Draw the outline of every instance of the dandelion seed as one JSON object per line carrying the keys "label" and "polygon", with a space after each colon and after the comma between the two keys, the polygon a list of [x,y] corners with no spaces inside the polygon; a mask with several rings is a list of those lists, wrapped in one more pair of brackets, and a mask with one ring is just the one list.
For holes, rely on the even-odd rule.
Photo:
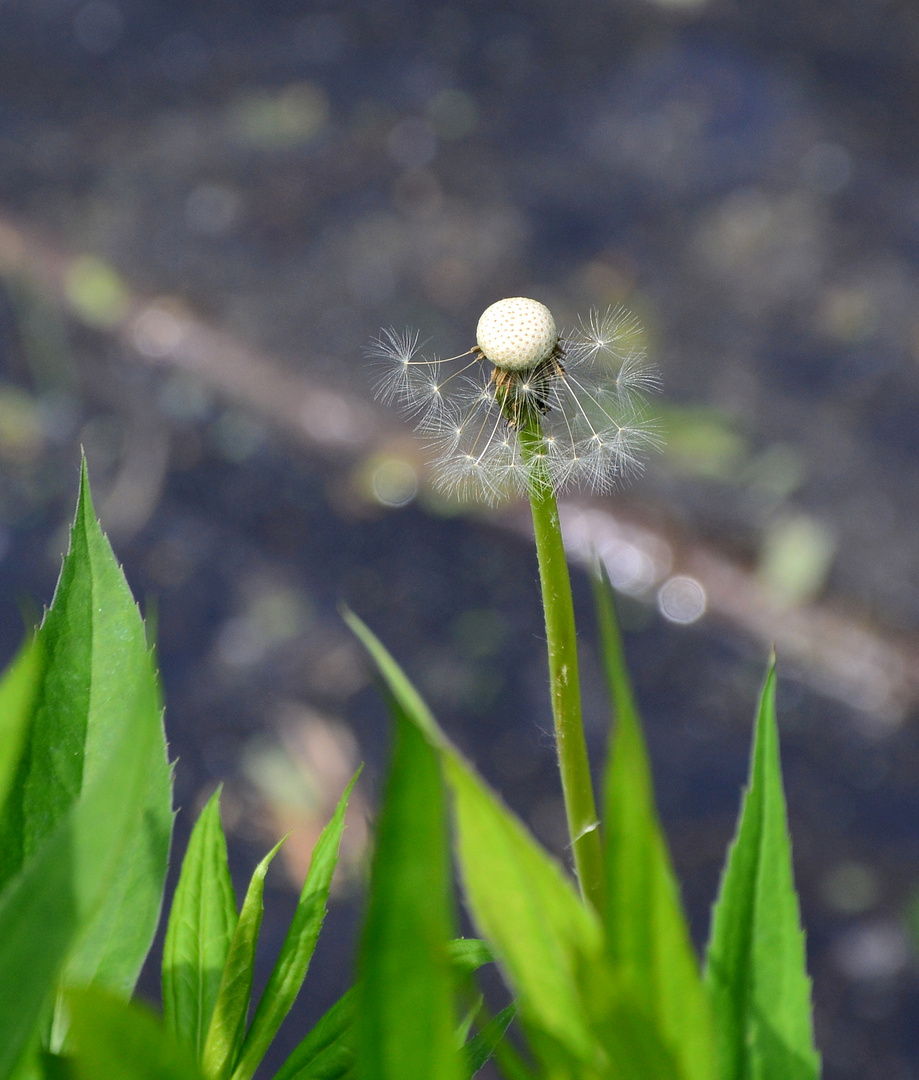
{"label": "dandelion seed", "polygon": [[493,303],[480,317],[473,349],[447,359],[419,355],[418,333],[385,330],[368,351],[374,361],[385,366],[377,380],[376,395],[416,416],[416,430],[427,440],[434,454],[436,485],[460,499],[477,498],[490,502],[530,492],[547,483],[558,491],[577,485],[602,493],[641,468],[642,455],[659,444],[646,412],[646,396],[660,387],[656,373],[646,365],[639,322],[621,307],[592,312],[569,333],[560,337],[552,313],[540,302],[516,296]]}

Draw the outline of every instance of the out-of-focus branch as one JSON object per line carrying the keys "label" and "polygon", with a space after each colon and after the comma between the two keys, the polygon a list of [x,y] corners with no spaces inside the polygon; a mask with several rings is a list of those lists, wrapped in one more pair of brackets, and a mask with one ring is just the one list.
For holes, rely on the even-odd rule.
{"label": "out-of-focus branch", "polygon": [[[574,559],[587,562],[601,556],[621,590],[646,598],[661,597],[673,595],[686,614],[675,621],[691,622],[703,612],[733,624],[767,647],[774,644],[780,656],[817,690],[841,698],[864,713],[867,728],[880,735],[898,724],[919,698],[919,646],[913,636],[896,636],[827,605],[781,606],[753,575],[712,550],[680,539],[677,529],[647,528],[624,508],[612,513],[604,500],[573,500],[562,506],[567,548]],[[141,361],[191,373],[218,394],[238,402],[313,450],[343,452],[357,458],[403,438],[402,425],[366,403],[303,375],[286,372],[281,363],[244,344],[194,314],[178,297],[143,298],[120,283],[118,302],[104,318],[88,318],[72,287],[73,273],[80,260],[0,216],[0,273],[23,277],[48,300],[117,338]],[[494,518],[510,528],[528,528],[513,508]]]}

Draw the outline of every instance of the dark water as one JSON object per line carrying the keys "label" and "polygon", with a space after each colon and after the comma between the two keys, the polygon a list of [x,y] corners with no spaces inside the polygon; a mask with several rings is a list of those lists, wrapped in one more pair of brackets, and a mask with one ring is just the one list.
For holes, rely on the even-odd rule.
{"label": "dark water", "polygon": [[[664,382],[667,425],[694,435],[696,451],[654,459],[627,499],[752,568],[790,520],[804,521],[828,553],[805,591],[912,639],[919,621],[917,410],[919,406],[919,174],[916,143],[918,22],[908,4],[743,5],[563,4],[177,4],[8,0],[0,8],[0,217],[61,250],[95,255],[145,296],[169,295],[294,372],[367,400],[363,345],[382,326],[417,325],[439,350],[466,347],[481,308],[502,295],[537,295],[566,323],[592,305],[624,302],[641,316]],[[156,604],[179,803],[191,809],[217,780],[227,779],[233,860],[241,882],[285,813],[313,822],[327,812],[321,765],[368,761],[367,801],[372,801],[387,743],[384,713],[337,612],[346,601],[380,633],[432,701],[447,728],[548,844],[562,846],[532,550],[499,519],[454,513],[425,494],[398,510],[371,496],[378,454],[416,463],[403,443],[313,453],[190,374],[144,360],[109,331],[85,264],[67,305],[25,273],[8,273],[0,293],[0,633],[5,657],[17,643],[21,605],[50,599],[76,483],[77,446],[85,444],[100,504],[134,590]],[[882,727],[788,672],[779,691],[790,811],[827,1078],[919,1076],[919,985],[906,915],[919,877],[918,756],[911,705]],[[766,648],[715,617],[681,628],[659,617],[652,600],[627,604],[628,645],[647,722],[661,805],[700,942],[736,809]],[[304,1025],[348,983],[355,905],[346,893],[333,911],[299,1022]],[[578,575],[590,739],[600,759],[605,712],[590,636],[589,589]],[[292,795],[277,753],[293,729],[313,732]],[[293,896],[279,875],[266,917],[267,965]],[[124,492],[150,486],[143,511],[126,517]],[[707,457],[698,451],[700,431],[722,439]],[[142,480],[116,488],[130,460]],[[180,850],[190,826],[186,812],[177,821]]]}

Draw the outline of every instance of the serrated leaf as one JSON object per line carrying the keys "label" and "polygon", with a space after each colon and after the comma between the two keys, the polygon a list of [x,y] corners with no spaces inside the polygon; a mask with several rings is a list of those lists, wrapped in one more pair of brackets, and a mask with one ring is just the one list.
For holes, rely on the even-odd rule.
{"label": "serrated leaf", "polygon": [[361,1080],[402,1080],[406,1077],[424,1077],[428,1080],[459,1080],[461,1069],[455,1034],[454,978],[448,950],[453,920],[445,793],[438,756],[396,702],[391,709],[395,726],[393,755],[379,820],[358,970],[357,1048]]}
{"label": "serrated leaf", "polygon": [[71,1024],[68,1050],[72,1069],[79,1080],[202,1080],[190,1050],[178,1042],[151,1011],[137,1003],[127,1002],[97,989],[73,990],[68,996]]}
{"label": "serrated leaf", "polygon": [[244,1039],[254,971],[256,946],[262,918],[265,877],[269,866],[282,844],[283,839],[260,861],[252,875],[240,915],[234,931],[226,959],[201,1058],[203,1071],[208,1078],[217,1078],[231,1074]]}
{"label": "serrated leaf", "polygon": [[162,745],[161,734],[147,722],[156,700],[156,685],[147,678],[125,679],[121,726],[113,727],[107,760],[85,782],[81,793],[0,895],[0,1075],[4,1075],[31,1039],[51,1000],[57,975],[79,928],[91,925],[116,883],[137,839],[136,814],[147,788],[150,758]]}
{"label": "serrated leaf", "polygon": [[127,724],[132,738],[147,754],[143,785],[133,793],[131,806],[119,806],[115,821],[133,822],[134,840],[120,850],[121,864],[92,908],[82,909],[79,933],[73,935],[64,981],[95,982],[127,995],[132,989],[151,942],[160,910],[171,829],[171,774],[167,760],[156,674],[144,637],[143,624],[123,576],[95,517],[84,463],[76,514],[54,601],[35,637],[43,659],[42,674],[32,699],[27,740],[0,821],[0,883],[12,883],[18,872],[50,842],[74,805],[107,769],[118,741],[116,733]]}
{"label": "serrated leaf", "polygon": [[693,948],[667,846],[655,808],[651,772],[639,718],[625,662],[608,579],[595,579],[595,597],[604,661],[617,721],[606,770],[604,807],[606,882],[605,925],[609,954],[618,973],[634,993],[645,1014],[653,1020],[676,1065],[674,1076],[692,1080],[710,1080],[715,1074],[714,1034],[708,998]]}
{"label": "serrated leaf", "polygon": [[305,977],[327,909],[328,897],[345,823],[345,814],[352,789],[360,773],[359,769],[346,788],[330,821],[322,832],[313,852],[309,869],[291,925],[247,1033],[232,1078],[236,1080],[250,1080],[282,1022],[292,1006]]}
{"label": "serrated leaf", "polygon": [[806,972],[804,939],[793,875],[775,712],[775,665],[770,669],[760,703],[748,787],[715,908],[707,959],[706,980],[713,1002],[722,1078],[735,1080],[816,1080],[820,1071],[819,1056],[814,1046],[811,1016],[810,981]]}
{"label": "serrated leaf", "polygon": [[220,819],[220,791],[218,787],[203,809],[192,831],[173,899],[163,950],[162,975],[164,1022],[178,1039],[193,1050],[200,1059],[237,922],[236,906],[228,865],[227,846]]}

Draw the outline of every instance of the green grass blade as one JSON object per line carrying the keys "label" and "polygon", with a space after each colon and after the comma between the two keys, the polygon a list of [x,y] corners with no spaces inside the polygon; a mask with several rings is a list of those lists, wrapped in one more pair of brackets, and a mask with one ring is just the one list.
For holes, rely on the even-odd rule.
{"label": "green grass blade", "polygon": [[643,1012],[654,1020],[663,1042],[670,1048],[679,1076],[688,1080],[710,1080],[715,1074],[715,1048],[710,1006],[690,937],[664,835],[655,808],[651,773],[640,722],[622,650],[609,581],[596,578],[595,597],[604,661],[617,721],[606,770],[604,808],[606,880],[605,924],[609,953],[615,967],[641,1003]]}
{"label": "green grass blade", "polygon": [[334,1080],[345,1075],[351,1070],[354,1060],[354,1024],[356,992],[352,987],[323,1015],[310,1032],[294,1050],[273,1080]]}
{"label": "green grass blade", "polygon": [[392,759],[379,821],[358,970],[359,1002],[357,1016],[359,1074],[363,1080],[402,1080],[419,1076],[429,1080],[460,1080],[461,1064],[455,1037],[456,1018],[454,977],[447,946],[452,937],[451,872],[448,844],[446,798],[438,755],[397,702],[391,703],[395,729]]}
{"label": "green grass blade", "polygon": [[758,715],[749,784],[715,908],[707,959],[706,980],[713,1002],[723,1080],[815,1080],[820,1071],[819,1056],[814,1045],[811,1018],[810,981],[806,973],[804,939],[795,889],[780,761],[775,706],[775,665],[768,673]]}
{"label": "green grass blade", "polygon": [[292,1005],[304,980],[326,912],[332,877],[337,861],[348,800],[359,773],[349,783],[330,821],[323,831],[314,849],[309,870],[299,899],[298,906],[275,965],[245,1038],[232,1080],[248,1080],[252,1076]]}
{"label": "green grass blade", "polygon": [[67,997],[72,1020],[68,1050],[71,1055],[71,1065],[78,1080],[202,1080],[190,1050],[178,1042],[151,1011],[136,1003],[129,1003],[107,993],[91,990],[73,990]]}
{"label": "green grass blade", "polygon": [[217,1078],[231,1074],[244,1039],[254,971],[256,947],[263,913],[263,898],[265,877],[269,866],[282,844],[283,839],[261,860],[252,875],[243,905],[229,948],[210,1022],[201,1059],[203,1071],[208,1078]]}
{"label": "green grass blade", "polygon": [[464,1047],[465,1064],[464,1079],[469,1080],[487,1063],[494,1053],[516,1013],[516,1005],[510,1004],[486,1024]]}
{"label": "green grass blade", "polygon": [[227,847],[220,819],[219,788],[210,798],[193,828],[172,903],[164,945],[162,967],[163,1012],[166,1026],[179,1040],[192,1049],[200,1060],[237,921],[235,901],[228,865]]}

